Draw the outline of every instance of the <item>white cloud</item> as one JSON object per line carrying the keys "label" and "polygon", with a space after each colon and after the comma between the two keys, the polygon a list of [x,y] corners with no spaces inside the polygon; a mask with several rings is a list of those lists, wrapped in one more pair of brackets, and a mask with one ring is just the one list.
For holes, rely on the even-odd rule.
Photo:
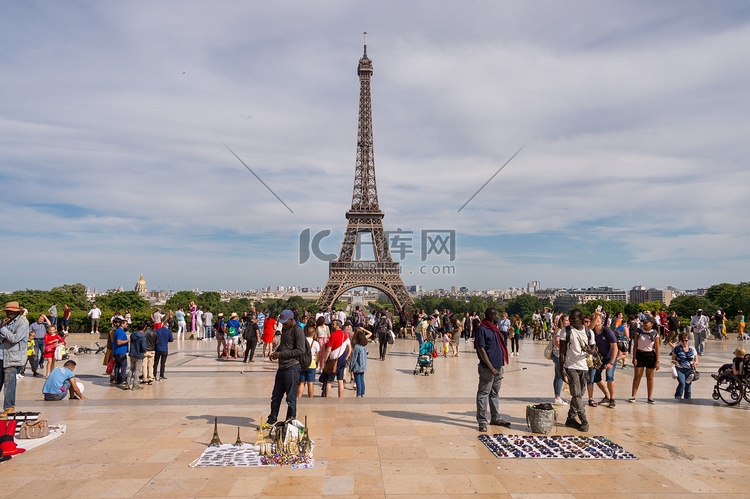
{"label": "white cloud", "polygon": [[[181,2],[5,4],[0,8],[0,93],[11,97],[0,102],[0,177],[5,185],[0,224],[20,266],[4,269],[5,288],[52,287],[68,276],[109,288],[146,268],[175,288],[222,287],[224,282],[324,284],[326,268],[296,265],[296,236],[305,226],[343,231],[352,188],[359,88],[355,70],[361,51],[361,31],[370,31],[368,53],[374,62],[373,93],[376,169],[386,229],[446,227],[502,245],[502,238],[567,237],[571,233],[618,247],[617,261],[597,265],[591,285],[604,281],[630,287],[636,267],[673,283],[684,277],[680,262],[706,268],[685,281],[693,287],[736,278],[724,261],[744,261],[747,242],[741,232],[750,177],[745,170],[748,46],[747,14],[739,1],[712,6],[687,1],[677,13],[672,5],[610,2],[524,5],[504,2],[479,2],[463,5],[429,3],[360,5],[345,2],[264,4]],[[549,281],[571,281],[571,263],[546,264],[547,249],[530,244],[527,253],[538,261],[529,265],[503,260],[501,247],[487,251],[475,238],[462,255],[469,287],[525,284],[539,268]],[[295,212],[292,216],[223,146],[230,146]],[[523,144],[526,148],[459,214],[457,209]],[[59,264],[32,278],[20,269],[62,260]],[[38,227],[48,229],[47,250],[28,248],[39,239]],[[502,274],[482,272],[488,262]],[[450,279],[427,279],[445,287]]]}

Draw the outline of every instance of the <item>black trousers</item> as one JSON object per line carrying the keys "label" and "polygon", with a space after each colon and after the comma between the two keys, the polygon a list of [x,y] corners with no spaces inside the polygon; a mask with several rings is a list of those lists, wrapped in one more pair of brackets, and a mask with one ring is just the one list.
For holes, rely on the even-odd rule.
{"label": "black trousers", "polygon": [[127,354],[118,354],[114,355],[115,361],[114,371],[115,375],[115,383],[123,383],[126,381],[127,365]]}
{"label": "black trousers", "polygon": [[385,359],[388,343],[388,332],[384,333],[378,333],[379,351],[381,360]]}
{"label": "black trousers", "polygon": [[254,358],[254,353],[258,342],[257,340],[257,336],[253,336],[251,339],[247,340],[247,347],[245,351],[244,357],[244,361],[248,361],[248,355],[251,362]]}
{"label": "black trousers", "polygon": [[273,424],[277,422],[280,407],[283,396],[286,394],[286,400],[288,407],[286,418],[287,420],[296,418],[297,388],[300,375],[300,364],[297,363],[290,367],[285,369],[278,369],[275,378],[271,402],[271,410],[267,420],[267,424]]}
{"label": "black trousers", "polygon": [[168,352],[162,352],[156,351],[155,353],[153,373],[154,378],[158,377],[157,376],[157,368],[160,368],[160,377],[164,377],[166,361],[168,356]]}

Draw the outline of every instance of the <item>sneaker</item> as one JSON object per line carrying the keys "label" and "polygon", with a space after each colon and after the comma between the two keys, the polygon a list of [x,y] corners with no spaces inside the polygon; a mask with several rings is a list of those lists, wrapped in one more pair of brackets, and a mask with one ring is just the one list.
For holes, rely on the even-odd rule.
{"label": "sneaker", "polygon": [[492,420],[494,421],[490,421],[490,425],[496,426],[500,426],[508,428],[511,426],[511,423],[507,421],[503,420]]}
{"label": "sneaker", "polygon": [[144,389],[141,385],[137,385],[130,388],[133,390],[142,390]]}
{"label": "sneaker", "polygon": [[266,421],[261,427],[260,429],[263,430],[269,430],[275,425]]}
{"label": "sneaker", "polygon": [[478,431],[482,433],[486,433],[487,431],[487,425],[485,424],[480,424],[478,428]]}
{"label": "sneaker", "polygon": [[553,405],[559,405],[561,406],[568,405],[568,402],[561,398],[555,398],[553,401]]}
{"label": "sneaker", "polygon": [[610,399],[610,403],[609,406],[610,408],[614,408],[616,405],[615,399]]}
{"label": "sneaker", "polygon": [[628,402],[631,403],[635,403],[636,400],[635,397],[632,397],[628,399]]}
{"label": "sneaker", "polygon": [[583,432],[588,432],[589,430],[589,424],[587,420],[585,418],[580,425],[578,429]]}
{"label": "sneaker", "polygon": [[32,375],[35,377],[45,377],[44,375],[38,372],[37,372]]}
{"label": "sneaker", "polygon": [[20,379],[26,377],[22,374],[18,373],[17,372],[16,379]]}
{"label": "sneaker", "polygon": [[647,399],[647,402],[650,404],[655,404],[655,400],[653,399]]}

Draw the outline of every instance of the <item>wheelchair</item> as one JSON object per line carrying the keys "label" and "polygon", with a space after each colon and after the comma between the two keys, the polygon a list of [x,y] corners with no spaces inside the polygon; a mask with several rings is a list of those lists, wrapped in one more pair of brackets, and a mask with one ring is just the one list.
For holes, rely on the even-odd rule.
{"label": "wheelchair", "polygon": [[743,360],[739,375],[734,375],[732,369],[732,363],[725,364],[720,368],[718,372],[711,375],[716,381],[712,396],[714,400],[720,400],[731,406],[739,404],[744,397],[746,402],[750,403],[750,354],[746,354]]}

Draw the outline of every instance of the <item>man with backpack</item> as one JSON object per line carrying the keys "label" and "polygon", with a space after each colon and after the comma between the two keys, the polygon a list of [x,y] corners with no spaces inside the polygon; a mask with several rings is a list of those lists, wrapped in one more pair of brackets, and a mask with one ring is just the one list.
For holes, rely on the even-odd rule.
{"label": "man with backpack", "polygon": [[380,360],[385,361],[386,352],[390,333],[392,330],[392,325],[385,312],[383,311],[376,323],[375,330],[377,334],[379,345]]}
{"label": "man with backpack", "polygon": [[282,326],[282,331],[279,346],[270,356],[270,360],[278,360],[278,368],[275,378],[271,401],[271,410],[263,429],[270,429],[277,421],[279,411],[282,398],[286,393],[286,400],[288,407],[285,421],[296,418],[297,387],[300,375],[301,367],[310,365],[312,358],[310,346],[306,340],[302,329],[294,319],[294,313],[290,310],[283,310],[277,319]]}
{"label": "man with backpack", "polygon": [[227,345],[227,349],[226,358],[229,359],[232,355],[236,360],[238,357],[238,348],[240,336],[241,326],[240,322],[239,322],[237,313],[232,312],[230,319],[226,324],[226,333],[227,337],[226,341]]}

